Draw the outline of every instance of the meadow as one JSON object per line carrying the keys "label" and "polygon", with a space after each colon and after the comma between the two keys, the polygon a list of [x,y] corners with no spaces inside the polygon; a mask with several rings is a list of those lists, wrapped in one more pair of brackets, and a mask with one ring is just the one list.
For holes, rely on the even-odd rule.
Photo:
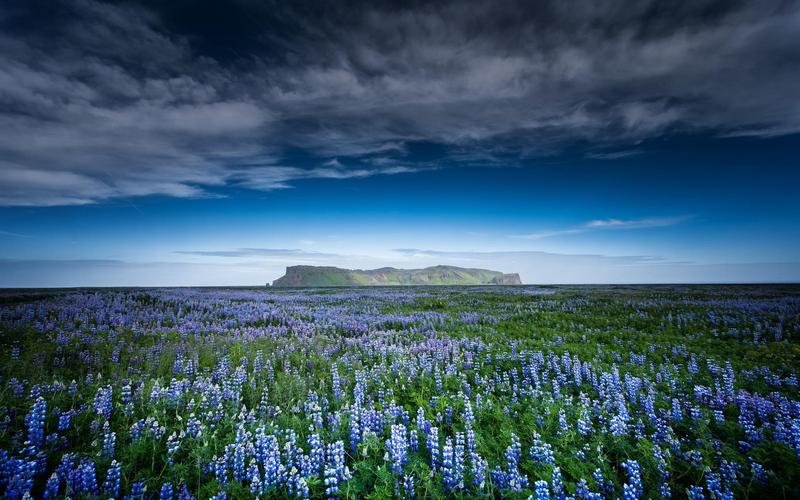
{"label": "meadow", "polygon": [[0,493],[7,498],[286,498],[667,498],[800,498],[800,287],[793,286],[519,287],[406,287],[335,289],[123,289],[4,292],[0,293]]}

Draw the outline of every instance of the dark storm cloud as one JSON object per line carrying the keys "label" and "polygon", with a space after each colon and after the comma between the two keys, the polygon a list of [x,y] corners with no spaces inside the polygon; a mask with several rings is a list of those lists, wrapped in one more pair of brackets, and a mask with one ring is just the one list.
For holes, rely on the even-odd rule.
{"label": "dark storm cloud", "polygon": [[[92,203],[115,197],[162,195],[178,197],[218,196],[228,184],[268,191],[308,178],[347,178],[406,173],[436,165],[415,165],[406,145],[421,142],[441,145],[443,165],[507,162],[559,152],[565,143],[589,143],[589,158],[612,159],[635,154],[641,141],[677,132],[698,132],[729,136],[773,136],[800,132],[800,2],[671,2],[615,0],[576,2],[416,2],[404,8],[388,3],[256,2],[209,3],[205,8],[195,2],[122,2],[110,4],[87,0],[66,0],[58,2],[13,2],[0,18],[0,89],[0,205],[60,205]],[[299,151],[312,160],[308,165],[294,165],[289,151]]]}

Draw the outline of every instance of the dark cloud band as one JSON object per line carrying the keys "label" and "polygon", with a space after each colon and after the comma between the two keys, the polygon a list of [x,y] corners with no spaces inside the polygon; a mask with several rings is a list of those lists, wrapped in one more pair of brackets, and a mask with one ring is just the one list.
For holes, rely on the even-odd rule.
{"label": "dark cloud band", "polygon": [[[88,0],[62,0],[58,2],[14,2],[0,18],[0,144],[0,205],[68,205],[93,203],[110,198],[153,195],[180,197],[219,196],[219,189],[232,185],[265,191],[288,187],[305,178],[358,178],[503,159],[503,163],[553,153],[578,140],[591,146],[590,158],[614,160],[640,154],[640,141],[673,133],[699,131],[725,136],[769,137],[800,132],[800,45],[796,44],[800,21],[800,7],[795,1],[725,2],[703,0],[669,5],[657,1],[515,2],[415,2],[401,6],[392,3],[234,2],[221,11],[211,3],[188,11],[185,2],[121,2],[112,4]],[[419,142],[441,145],[442,156],[437,165],[415,163],[405,145]],[[312,160],[310,165],[294,165],[289,151],[299,151]]]}

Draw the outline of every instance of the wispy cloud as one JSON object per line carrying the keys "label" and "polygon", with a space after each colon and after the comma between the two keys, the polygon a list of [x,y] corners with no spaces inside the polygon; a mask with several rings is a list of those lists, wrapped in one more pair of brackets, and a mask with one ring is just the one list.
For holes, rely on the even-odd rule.
{"label": "wispy cloud", "polygon": [[26,238],[30,238],[31,236],[27,234],[25,234],[13,232],[2,230],[0,230],[0,237],[5,237]]}
{"label": "wispy cloud", "polygon": [[429,257],[445,259],[458,258],[485,262],[494,259],[600,259],[621,264],[653,263],[666,261],[662,257],[641,255],[619,256],[614,256],[598,254],[570,254],[539,251],[518,250],[496,251],[453,251],[407,248],[397,248],[392,250],[407,257]]}
{"label": "wispy cloud", "polygon": [[310,251],[299,249],[259,248],[240,248],[229,250],[190,250],[174,251],[175,254],[212,257],[250,258],[255,257],[312,257],[317,258],[342,257],[338,254]]}
{"label": "wispy cloud", "polygon": [[617,219],[613,218],[592,220],[577,226],[562,229],[544,230],[526,234],[512,235],[513,238],[534,240],[552,237],[579,234],[594,231],[630,229],[640,229],[664,227],[672,226],[689,220],[695,216],[689,215],[682,215],[680,216],[650,217],[635,219]]}
{"label": "wispy cloud", "polygon": [[314,179],[345,179],[364,178],[379,175],[390,175],[405,174],[434,169],[439,167],[426,165],[409,166],[401,165],[384,166],[377,168],[345,168],[336,160],[331,160],[320,167],[312,168],[303,168],[273,165],[236,170],[231,172],[229,178],[231,183],[237,185],[260,191],[269,191],[292,188],[292,181]]}
{"label": "wispy cloud", "polygon": [[613,160],[627,158],[641,155],[645,152],[640,149],[631,149],[627,150],[623,150],[604,152],[590,152],[585,155],[587,158],[601,160]]}

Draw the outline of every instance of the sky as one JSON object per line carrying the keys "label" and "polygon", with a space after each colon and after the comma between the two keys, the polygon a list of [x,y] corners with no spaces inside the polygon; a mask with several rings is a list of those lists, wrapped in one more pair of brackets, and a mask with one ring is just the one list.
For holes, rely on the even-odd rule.
{"label": "sky", "polygon": [[520,273],[524,284],[800,282],[800,43],[800,1],[627,2],[623,0],[461,2],[174,1],[10,0],[0,14],[0,287],[258,285],[277,279],[288,265],[307,264],[367,269],[387,266],[414,268],[444,264]]}

